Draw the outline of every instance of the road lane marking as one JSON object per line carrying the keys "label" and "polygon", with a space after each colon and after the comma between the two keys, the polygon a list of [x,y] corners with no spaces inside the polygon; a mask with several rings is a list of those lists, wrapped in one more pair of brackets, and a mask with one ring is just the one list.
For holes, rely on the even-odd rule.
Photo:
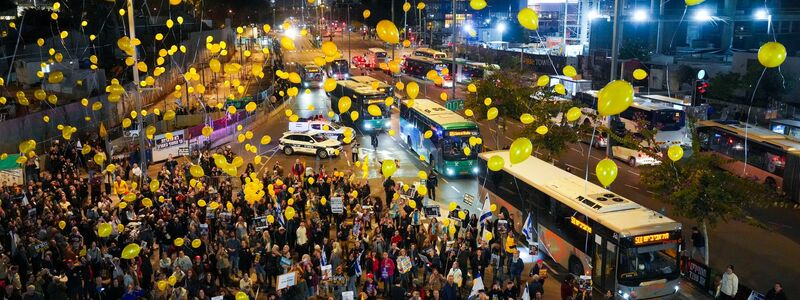
{"label": "road lane marking", "polygon": [[573,169],[574,170],[583,170],[582,168],[576,167],[570,164],[565,163],[565,165]]}
{"label": "road lane marking", "polygon": [[628,170],[628,172],[637,176],[640,176],[640,174],[635,172],[631,170]]}
{"label": "road lane marking", "polygon": [[641,188],[627,184],[623,184],[626,186],[637,190],[641,190],[639,189]]}
{"label": "road lane marking", "polygon": [[457,193],[461,193],[457,188],[452,185],[449,186],[457,192]]}

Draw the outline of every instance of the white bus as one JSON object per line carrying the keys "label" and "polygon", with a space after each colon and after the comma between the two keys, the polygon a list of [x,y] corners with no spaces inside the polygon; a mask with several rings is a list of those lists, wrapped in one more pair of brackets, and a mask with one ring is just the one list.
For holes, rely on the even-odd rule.
{"label": "white bus", "polygon": [[388,63],[388,55],[386,51],[380,48],[369,48],[366,59],[367,61],[367,66],[375,69],[379,68],[381,63]]}
{"label": "white bus", "polygon": [[[660,148],[667,148],[673,145],[680,145],[686,147],[691,147],[691,138],[689,130],[686,123],[686,112],[680,109],[676,109],[669,105],[644,100],[641,98],[635,97],[632,105],[627,109],[618,115],[612,118],[612,122],[621,122],[616,124],[611,124],[610,128],[615,129],[624,124],[624,129],[629,132],[638,133],[637,120],[643,119],[647,122],[648,126],[658,129],[655,139]],[[593,126],[594,118],[598,115],[597,110],[598,91],[592,90],[593,91],[579,92],[573,99],[582,106],[583,115],[579,121],[582,124]],[[603,125],[609,127],[606,123],[606,118],[601,118],[597,120]]]}
{"label": "white bus", "polygon": [[377,82],[376,85],[376,89],[380,92],[384,92],[388,94],[388,96],[394,96],[394,87],[386,82],[382,81],[370,76],[352,76],[349,80],[368,85],[372,87],[373,82]]}
{"label": "white bus", "polygon": [[[677,292],[680,285],[679,254],[681,250],[681,224],[655,211],[646,208],[630,200],[534,157],[513,165],[509,164],[509,150],[480,153],[478,162],[479,174],[478,182],[485,183],[480,188],[479,195],[484,198],[486,194],[495,205],[507,209],[513,219],[523,221],[530,213],[540,256],[551,259],[568,270],[571,274],[591,276],[593,290],[597,299],[609,291],[626,299],[634,290],[640,299],[666,297]],[[502,170],[496,172],[488,170],[487,161],[496,154],[507,162]],[[523,222],[516,222],[516,231],[520,233]]]}
{"label": "white bus", "polygon": [[445,58],[447,57],[446,53],[429,48],[418,48],[413,52],[413,56],[418,56],[436,59],[440,59]]}

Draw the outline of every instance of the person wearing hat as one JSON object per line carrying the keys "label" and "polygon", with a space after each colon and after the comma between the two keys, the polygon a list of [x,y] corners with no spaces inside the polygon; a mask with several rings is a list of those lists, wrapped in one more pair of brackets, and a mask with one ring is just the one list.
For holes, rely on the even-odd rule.
{"label": "person wearing hat", "polygon": [[365,295],[367,300],[373,300],[377,299],[378,292],[377,290],[378,288],[377,283],[374,279],[374,274],[369,272],[366,276],[366,280],[363,285],[362,290]]}

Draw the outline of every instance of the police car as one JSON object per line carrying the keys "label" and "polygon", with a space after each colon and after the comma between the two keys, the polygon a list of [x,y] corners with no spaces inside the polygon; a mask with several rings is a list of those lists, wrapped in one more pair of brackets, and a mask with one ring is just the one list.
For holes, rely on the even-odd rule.
{"label": "police car", "polygon": [[342,141],[346,133],[347,132],[354,133],[353,129],[349,127],[336,124],[326,120],[310,120],[306,121],[290,122],[288,128],[290,132],[304,132],[315,135],[320,134],[332,139]]}
{"label": "police car", "polygon": [[279,149],[287,155],[291,155],[296,152],[299,153],[313,154],[322,159],[338,155],[342,149],[342,143],[336,140],[327,138],[323,135],[315,134],[308,132],[286,132],[279,140]]}

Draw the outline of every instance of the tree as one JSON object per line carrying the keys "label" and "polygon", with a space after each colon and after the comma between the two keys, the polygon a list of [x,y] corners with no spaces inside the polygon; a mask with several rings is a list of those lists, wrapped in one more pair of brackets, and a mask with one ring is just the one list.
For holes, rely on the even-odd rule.
{"label": "tree", "polygon": [[[551,160],[564,152],[567,148],[569,143],[577,142],[581,127],[567,125],[566,119],[560,116],[573,106],[571,101],[563,99],[555,99],[559,95],[550,87],[533,87],[521,74],[505,71],[498,71],[483,80],[476,82],[477,93],[467,96],[465,107],[472,110],[478,118],[485,118],[487,110],[491,107],[498,108],[498,116],[495,122],[504,128],[508,119],[519,119],[522,114],[531,114],[534,120],[532,123],[525,125],[521,134],[529,138],[536,149],[541,150],[544,159]],[[541,126],[548,127],[548,132],[543,135],[536,133],[536,129]],[[492,103],[488,106],[484,104],[485,98],[492,98]],[[494,145],[499,145],[497,138]]]}
{"label": "tree", "polygon": [[742,82],[741,76],[737,73],[730,72],[728,73],[723,73],[713,77],[709,80],[708,97],[718,99],[725,101],[731,101],[738,97],[738,91]]}
{"label": "tree", "polygon": [[641,174],[641,179],[655,195],[673,207],[676,214],[694,220],[699,224],[706,239],[704,258],[707,265],[709,261],[709,247],[708,228],[729,220],[744,220],[748,215],[748,209],[767,205],[780,198],[775,191],[757,182],[740,177],[721,168],[730,161],[708,152],[701,152],[699,145],[700,141],[693,122],[689,122],[692,134],[693,150],[692,155],[675,162],[665,158],[659,166],[644,169]]}
{"label": "tree", "polygon": [[635,59],[641,61],[648,61],[652,55],[652,51],[650,49],[647,45],[646,39],[626,39],[620,48],[619,58],[624,60],[627,59]]}

